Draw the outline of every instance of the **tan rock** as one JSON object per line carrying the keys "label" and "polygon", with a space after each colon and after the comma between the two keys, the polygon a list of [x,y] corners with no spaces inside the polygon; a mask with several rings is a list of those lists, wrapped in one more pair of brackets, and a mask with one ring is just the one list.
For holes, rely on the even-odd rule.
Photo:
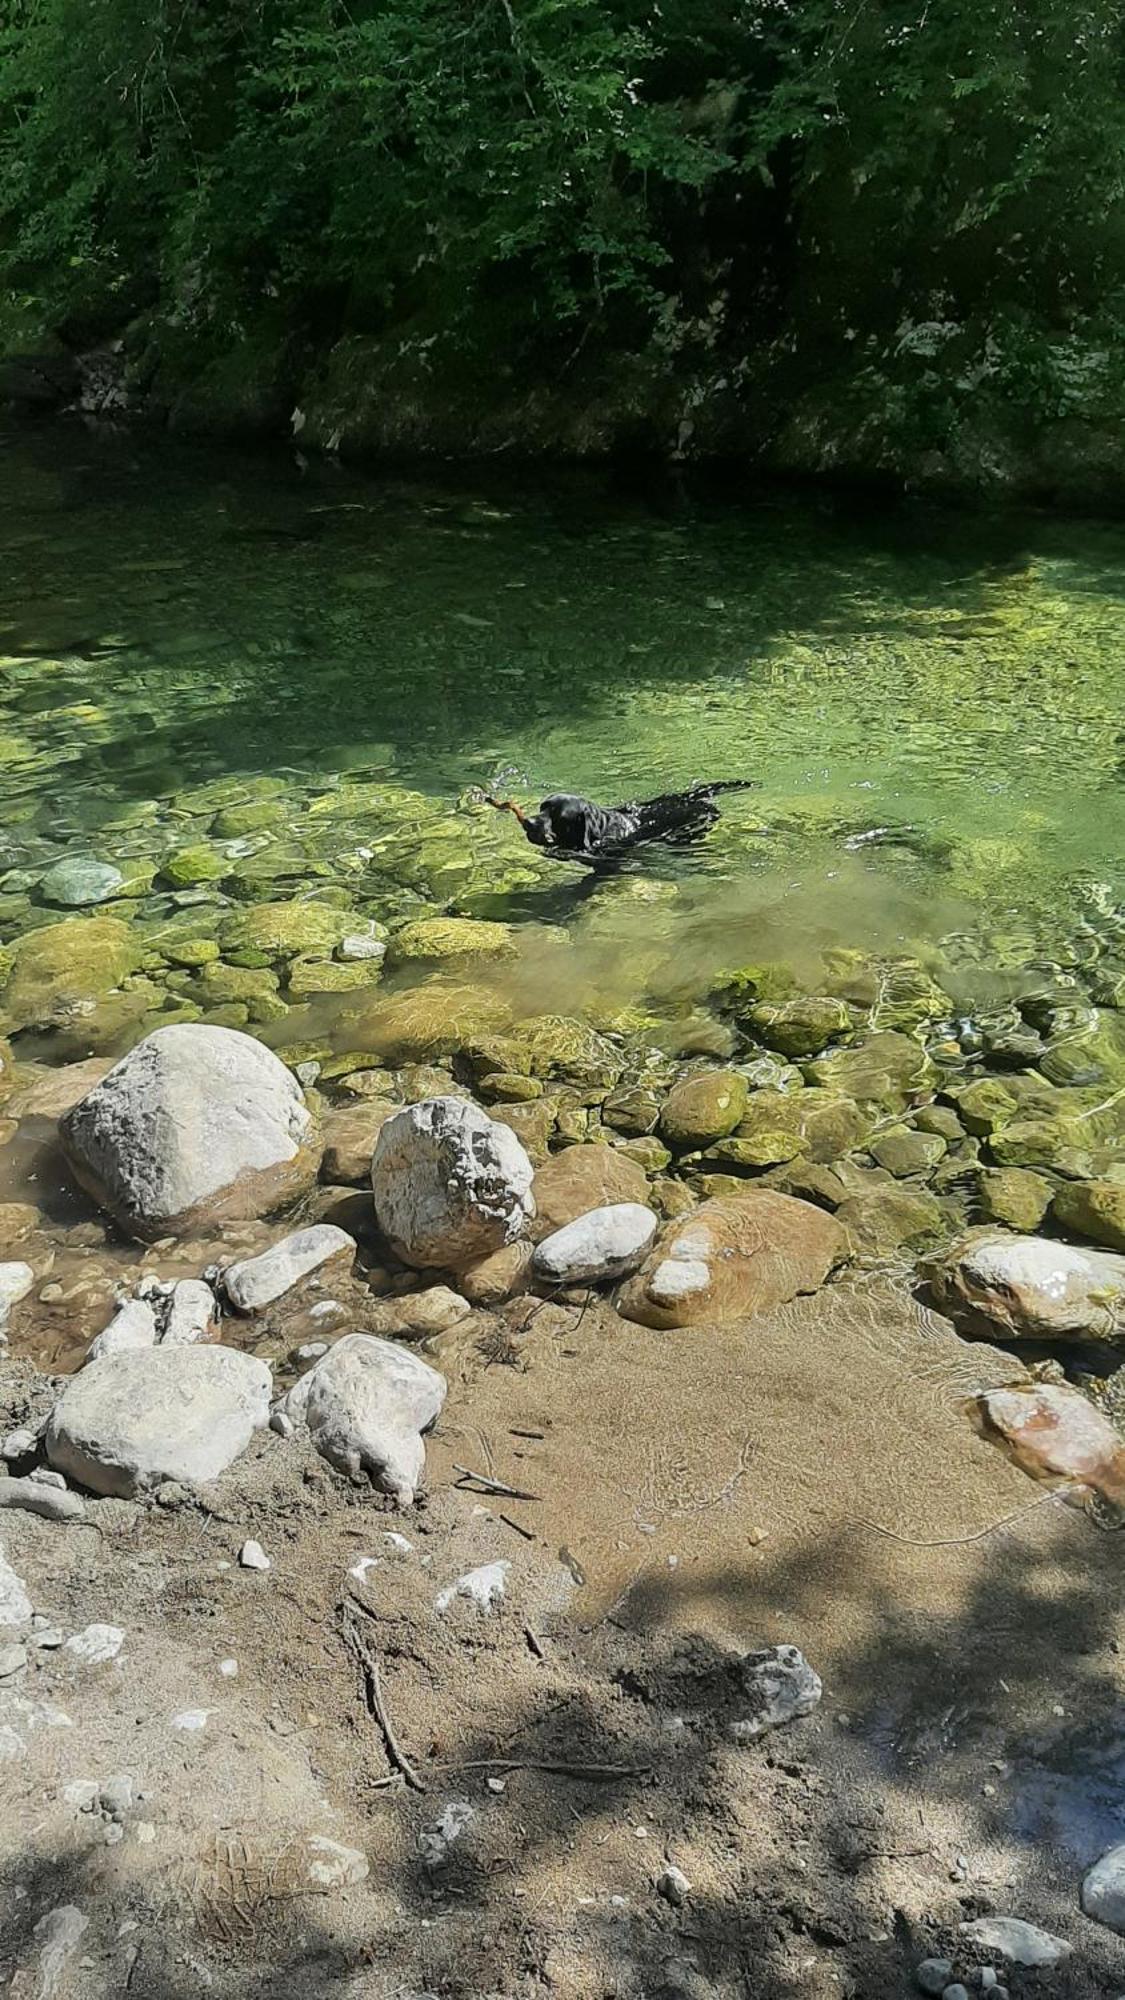
{"label": "tan rock", "polygon": [[534,1233],[540,1238],[595,1209],[622,1202],[646,1202],[648,1191],[647,1176],[639,1166],[608,1145],[574,1145],[547,1161],[536,1173],[533,1189],[538,1217]]}
{"label": "tan rock", "polygon": [[497,1305],[525,1290],[530,1280],[532,1245],[525,1239],[506,1246],[479,1261],[460,1274],[459,1283],[462,1294],[472,1305],[484,1307]]}
{"label": "tan rock", "polygon": [[1035,1339],[1069,1337],[1125,1338],[1125,1257],[1034,1236],[1016,1236],[987,1226],[966,1233],[944,1254],[927,1261],[922,1268],[938,1303],[955,1314],[967,1310],[1002,1331],[1002,1337]]}
{"label": "tan rock", "polygon": [[988,1427],[1003,1437],[1024,1469],[1036,1475],[1055,1474],[1087,1484],[1113,1505],[1125,1508],[1125,1442],[1106,1416],[1076,1390],[1064,1385],[1036,1384],[1028,1388],[1002,1388],[990,1390],[979,1398],[979,1407]]}
{"label": "tan rock", "polygon": [[660,1328],[745,1317],[774,1308],[801,1293],[815,1291],[846,1253],[847,1238],[836,1220],[823,1210],[775,1191],[755,1189],[742,1195],[705,1202],[689,1217],[666,1228],[644,1271],[623,1288],[618,1307],[624,1316]]}
{"label": "tan rock", "polygon": [[6,1108],[16,1118],[40,1117],[50,1119],[60,1119],[90,1092],[114,1066],[113,1058],[92,1057],[84,1061],[33,1071],[29,1066],[21,1072],[24,1079]]}
{"label": "tan rock", "polygon": [[737,1072],[716,1070],[702,1072],[684,1079],[673,1088],[664,1104],[660,1116],[660,1132],[669,1145],[679,1149],[709,1145],[728,1136],[738,1126],[746,1107],[748,1096],[747,1079]]}
{"label": "tan rock", "polygon": [[387,1099],[373,1098],[330,1111],[323,1122],[324,1147],[319,1176],[322,1181],[339,1185],[369,1185],[374,1146],[383,1124],[402,1107]]}

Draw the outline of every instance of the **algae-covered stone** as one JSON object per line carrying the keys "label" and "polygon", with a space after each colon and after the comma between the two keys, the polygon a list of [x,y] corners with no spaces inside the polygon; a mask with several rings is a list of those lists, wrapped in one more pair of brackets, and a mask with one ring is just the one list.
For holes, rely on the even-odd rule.
{"label": "algae-covered stone", "polygon": [[1056,1222],[1065,1229],[1072,1230],[1109,1249],[1125,1252],[1125,1184],[1108,1181],[1076,1181],[1060,1187],[1054,1195],[1051,1211]]}
{"label": "algae-covered stone", "polygon": [[201,966],[197,987],[208,1003],[245,1002],[249,1004],[264,996],[277,996],[278,982],[273,972],[267,969],[250,969],[232,966],[217,960],[208,960]]}
{"label": "algae-covered stone", "polygon": [[653,1133],[659,1119],[662,1101],[659,1092],[648,1086],[636,1085],[613,1093],[606,1099],[602,1109],[602,1117],[607,1126],[630,1137],[642,1137]]}
{"label": "algae-covered stone", "polygon": [[999,1131],[993,1133],[988,1143],[989,1154],[997,1165],[1015,1165],[1033,1168],[1044,1167],[1078,1179],[1092,1172],[1093,1164],[1082,1125],[1063,1118],[1016,1119]]}
{"label": "algae-covered stone", "polygon": [[186,888],[217,880],[227,871],[228,863],[214,849],[203,843],[174,851],[165,857],[160,864],[160,872],[163,879],[176,888]]}
{"label": "algae-covered stone", "polygon": [[836,1210],[836,1218],[846,1228],[854,1253],[866,1259],[881,1257],[903,1247],[924,1248],[940,1240],[947,1230],[946,1218],[937,1200],[927,1192],[891,1187],[878,1187],[843,1201]]}
{"label": "algae-covered stone", "polygon": [[80,907],[100,904],[119,894],[124,883],[122,871],[115,866],[91,856],[66,856],[57,862],[41,879],[38,886],[40,896],[45,902],[64,907]]}
{"label": "algae-covered stone", "polygon": [[735,1134],[738,1139],[756,1139],[763,1134],[792,1133],[801,1143],[795,1150],[806,1153],[814,1160],[825,1164],[866,1143],[873,1115],[847,1096],[840,1096],[827,1089],[802,1089],[798,1091],[763,1089],[752,1092]]}
{"label": "algae-covered stone", "polygon": [[917,1130],[941,1136],[950,1146],[965,1138],[966,1128],[956,1112],[949,1106],[936,1104],[922,1107],[915,1115],[913,1122]]}
{"label": "algae-covered stone", "polygon": [[875,1160],[897,1179],[922,1174],[937,1166],[946,1153],[946,1141],[938,1135],[915,1131],[907,1127],[897,1127],[887,1131],[871,1142],[870,1151]]}
{"label": "algae-covered stone", "polygon": [[0,956],[0,968],[8,967],[0,993],[0,1012],[11,1028],[46,1027],[64,1022],[76,1012],[114,989],[138,965],[142,951],[127,924],[111,917],[70,918],[23,934]]}
{"label": "algae-covered stone", "polygon": [[1035,1173],[1021,1168],[1010,1167],[983,1171],[978,1188],[978,1205],[983,1220],[1002,1224],[1018,1232],[1033,1233],[1039,1228],[1052,1198],[1052,1185]]}
{"label": "algae-covered stone", "polygon": [[707,1146],[730,1135],[738,1126],[746,1108],[749,1093],[746,1080],[737,1071],[703,1071],[676,1084],[663,1105],[660,1116],[660,1133],[673,1149],[683,1150]]}
{"label": "algae-covered stone", "polygon": [[389,941],[387,948],[387,963],[394,965],[406,963],[472,958],[493,958],[511,955],[513,948],[513,935],[509,926],[499,923],[452,917],[431,917],[409,924]]}
{"label": "algae-covered stone", "polygon": [[286,990],[293,999],[320,994],[350,992],[372,988],[380,982],[382,967],[379,958],[350,962],[298,959],[291,963]]}
{"label": "algae-covered stone", "polygon": [[975,1136],[988,1137],[1012,1121],[1019,1111],[1019,1100],[1008,1088],[994,1079],[982,1078],[968,1085],[949,1089],[948,1093],[956,1105],[958,1114],[967,1131]]}
{"label": "algae-covered stone", "polygon": [[[567,1016],[543,1015],[524,1020],[514,1031],[518,1046],[526,1051],[531,1073],[541,1077],[558,1077],[577,1084],[605,1089],[617,1084],[625,1062],[615,1044],[582,1021]],[[512,1068],[521,1069],[523,1064],[514,1063]]]}
{"label": "algae-covered stone", "polygon": [[485,1103],[525,1103],[534,1101],[543,1095],[544,1085],[539,1079],[514,1073],[490,1073],[481,1078],[477,1087],[478,1094]]}
{"label": "algae-covered stone", "polygon": [[1095,1085],[1112,1087],[1125,1084],[1125,1017],[1115,1011],[1092,1009],[1073,1033],[1054,1038],[1040,1061],[1040,1068],[1051,1083],[1059,1087]]}
{"label": "algae-covered stone", "polygon": [[671,1162],[672,1153],[652,1134],[629,1138],[614,1138],[614,1150],[640,1167],[648,1175],[660,1174]]}
{"label": "algae-covered stone", "polygon": [[250,801],[222,809],[213,820],[210,831],[213,837],[219,839],[240,839],[261,830],[273,827],[282,817],[282,805],[276,798]]}
{"label": "algae-covered stone", "polygon": [[224,950],[261,952],[269,960],[286,960],[330,952],[354,927],[354,919],[349,913],[338,911],[318,902],[292,900],[256,904],[233,913],[224,923],[221,938]]}
{"label": "algae-covered stone", "polygon": [[872,1011],[873,1024],[880,1029],[910,1031],[932,1021],[943,1019],[953,1011],[951,999],[917,960],[894,960],[883,967]]}
{"label": "algae-covered stone", "polygon": [[779,962],[766,961],[759,963],[751,963],[725,971],[718,978],[712,992],[712,998],[721,1006],[736,1013],[757,1002],[779,1002],[793,996],[795,981],[790,968]]}
{"label": "algae-covered stone", "polygon": [[[424,985],[387,996],[374,996],[363,1012],[352,1017],[357,1039],[387,1062],[430,1060],[442,1055],[472,1051],[474,1061],[478,1051],[487,1069],[519,1070],[522,1045],[507,1041],[502,1032],[511,1025],[511,1009],[500,997],[475,986],[450,984],[432,979]],[[530,1053],[522,1050],[524,1061],[530,1064]]]}
{"label": "algae-covered stone", "polygon": [[219,945],[215,939],[201,936],[167,942],[162,948],[164,957],[173,965],[187,969],[195,969],[206,965],[218,959],[220,955]]}
{"label": "algae-covered stone", "polygon": [[912,1094],[933,1085],[937,1073],[925,1050],[912,1037],[893,1031],[873,1034],[861,1043],[833,1049],[801,1064],[807,1081],[862,1103],[873,1103],[887,1110],[902,1110]]}
{"label": "algae-covered stone", "polygon": [[726,1138],[708,1149],[703,1157],[706,1163],[730,1172],[756,1171],[790,1161],[801,1153],[804,1144],[796,1133],[766,1127],[751,1136]]}
{"label": "algae-covered stone", "polygon": [[759,1039],[768,1047],[788,1057],[812,1056],[821,1052],[833,1041],[848,1033],[852,1025],[852,1015],[844,1001],[826,996],[759,1004],[750,1009],[745,1018]]}

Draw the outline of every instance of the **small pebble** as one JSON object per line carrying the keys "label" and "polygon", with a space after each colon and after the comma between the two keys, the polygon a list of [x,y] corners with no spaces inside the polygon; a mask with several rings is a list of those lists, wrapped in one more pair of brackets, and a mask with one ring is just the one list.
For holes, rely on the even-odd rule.
{"label": "small pebble", "polygon": [[260,1571],[267,1571],[272,1567],[271,1558],[267,1556],[260,1543],[253,1539],[245,1541],[239,1552],[239,1563],[244,1568]]}
{"label": "small pebble", "polygon": [[237,1660],[233,1657],[228,1657],[220,1661],[218,1671],[225,1677],[232,1678],[238,1675],[239,1669]]}
{"label": "small pebble", "polygon": [[35,1434],[28,1429],[15,1429],[6,1435],[0,1445],[0,1457],[9,1462],[27,1456],[35,1450],[37,1441]]}
{"label": "small pebble", "polygon": [[675,1907],[681,1907],[691,1893],[691,1885],[684,1872],[673,1864],[662,1871],[656,1882],[657,1891],[665,1900]]}
{"label": "small pebble", "polygon": [[962,1983],[952,1983],[945,1988],[941,2000],[971,2000],[968,1990]]}
{"label": "small pebble", "polygon": [[486,1782],[489,1790],[498,1795],[506,1793],[506,1781],[498,1777],[489,1777]]}
{"label": "small pebble", "polygon": [[951,1961],[940,1958],[929,1958],[924,1960],[917,1966],[914,1976],[916,1985],[921,1993],[933,1996],[942,1996],[952,1977],[953,1965]]}
{"label": "small pebble", "polygon": [[66,1480],[62,1474],[47,1467],[36,1467],[28,1476],[34,1481],[42,1485],[66,1491]]}
{"label": "small pebble", "polygon": [[994,1968],[990,1966],[981,1967],[976,1977],[981,1991],[993,1991],[999,1983],[997,1974]]}

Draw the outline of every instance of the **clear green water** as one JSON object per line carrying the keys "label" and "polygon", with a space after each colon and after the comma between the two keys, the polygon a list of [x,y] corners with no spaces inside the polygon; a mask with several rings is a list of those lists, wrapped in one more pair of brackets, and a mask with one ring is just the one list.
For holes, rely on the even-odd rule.
{"label": "clear green water", "polygon": [[[276,894],[334,890],[372,916],[427,904],[591,927],[582,895],[528,853],[511,822],[455,809],[458,794],[510,764],[526,777],[525,797],[571,788],[607,801],[708,777],[752,775],[760,789],[730,803],[706,850],[650,861],[662,889],[636,903],[619,943],[624,959],[656,928],[669,951],[731,959],[830,943],[916,949],[954,937],[974,960],[1074,952],[1118,929],[1125,878],[1125,525],[956,513],[789,493],[733,499],[626,493],[586,474],[524,482],[455,471],[432,481],[358,475],[284,454],[260,460],[56,429],[6,436],[0,456],[0,940],[33,919],[3,881],[39,873],[61,852],[152,857],[207,833],[215,802],[253,795],[254,780],[277,779],[287,818],[267,838],[290,857]],[[309,805],[341,781],[383,781],[425,795],[424,842],[412,841],[410,801],[381,851],[366,855],[363,816],[309,817]],[[134,912],[141,923],[168,910],[158,897]],[[902,836],[848,846],[881,826]]]}

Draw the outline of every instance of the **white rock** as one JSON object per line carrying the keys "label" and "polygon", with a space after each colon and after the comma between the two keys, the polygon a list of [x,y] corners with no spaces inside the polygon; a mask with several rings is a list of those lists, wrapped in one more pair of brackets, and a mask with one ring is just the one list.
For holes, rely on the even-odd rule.
{"label": "white rock", "polygon": [[178,1731],[190,1733],[198,1733],[205,1729],[210,1716],[214,1711],[207,1709],[188,1709],[173,1715],[170,1720],[170,1726]]}
{"label": "white rock", "polygon": [[296,1079],[264,1044],[238,1031],[197,1023],[180,1023],[159,1029],[137,1044],[60,1122],[59,1132],[70,1160],[85,1187],[133,1233],[147,1238],[176,1233],[213,1214],[260,1214],[270,1201],[297,1190],[305,1176],[300,1153],[313,1124]]}
{"label": "white rock", "polygon": [[0,1627],[16,1627],[29,1622],[32,1616],[32,1605],[22,1581],[7,1563],[0,1546]]}
{"label": "white rock", "polygon": [[330,1889],[356,1885],[366,1879],[370,1869],[367,1858],[358,1850],[336,1842],[322,1835],[308,1835],[305,1844],[306,1857],[305,1870],[309,1882],[319,1889]]}
{"label": "white rock", "polygon": [[99,1664],[114,1659],[120,1650],[125,1638],[124,1629],[105,1623],[92,1623],[65,1641],[64,1650],[87,1664]]}
{"label": "white rock", "polygon": [[750,1698],[751,1714],[732,1725],[732,1734],[738,1742],[754,1741],[772,1729],[809,1714],[818,1704],[822,1695],[822,1682],[797,1648],[789,1644],[745,1655],[740,1664],[740,1675],[745,1693]]}
{"label": "white rock", "polygon": [[377,1222],[397,1255],[412,1266],[459,1269],[519,1238],[534,1213],[532,1164],[515,1133],[466,1100],[444,1095],[409,1107],[386,1120],[379,1133],[372,1162],[372,1185]]}
{"label": "white rock", "polygon": [[336,954],[339,959],[346,961],[377,960],[381,962],[386,956],[386,942],[379,937],[362,933],[346,936],[338,946]]}
{"label": "white rock", "polygon": [[28,1656],[26,1647],[18,1644],[0,1646],[0,1680],[6,1680],[14,1677],[26,1667]]}
{"label": "white rock", "polygon": [[295,1357],[298,1361],[311,1362],[319,1358],[328,1351],[329,1343],[317,1341],[305,1343],[297,1348]]}
{"label": "white rock", "polygon": [[557,1285],[608,1282],[627,1275],[640,1267],[654,1239],[658,1224],[656,1215],[642,1204],[625,1202],[594,1209],[551,1234],[535,1248],[532,1269],[539,1280]]}
{"label": "white rock", "polygon": [[1103,1854],[1085,1876],[1082,1887],[1082,1908],[1089,1916],[1116,1931],[1125,1934],[1125,1842],[1121,1842]]}
{"label": "white rock", "polygon": [[0,1764],[26,1755],[26,1739],[41,1729],[69,1728],[73,1726],[71,1718],[54,1704],[13,1694],[0,1697]]}
{"label": "white rock", "polygon": [[384,1531],[383,1539],[391,1552],[400,1557],[414,1554],[414,1544],[404,1535],[396,1531]]}
{"label": "white rock", "polygon": [[69,1477],[101,1494],[131,1495],[168,1479],[194,1485],[217,1477],[248,1444],[255,1431],[268,1421],[271,1375],[265,1364],[256,1358],[221,1346],[204,1344],[112,1356],[70,1378],[51,1412],[45,1436],[49,1461]]}
{"label": "white rock", "polygon": [[[56,1908],[39,1920],[35,1927],[34,1935],[38,1961],[38,1982],[34,1989],[34,2000],[54,2000],[70,1959],[88,1927],[89,1920],[80,1909],[72,1905],[64,1905]],[[21,1983],[17,1980],[13,1985],[13,1990]]]}
{"label": "white rock", "polygon": [[89,1810],[94,1804],[98,1796],[99,1786],[96,1780],[83,1779],[70,1782],[63,1789],[62,1795],[64,1802],[70,1806],[77,1812]]}
{"label": "white rock", "polygon": [[475,1810],[466,1800],[454,1800],[445,1807],[438,1818],[423,1829],[419,1836],[419,1850],[425,1866],[433,1868],[440,1865],[445,1859],[449,1849],[458,1841],[475,1816]]}
{"label": "white rock", "polygon": [[440,1613],[446,1613],[457,1599],[467,1599],[475,1603],[481,1615],[487,1614],[505,1597],[507,1576],[511,1567],[510,1561],[498,1560],[463,1574],[439,1594],[435,1601],[435,1609]]}
{"label": "white rock", "polygon": [[305,1423],[319,1453],[357,1480],[366,1472],[402,1505],[410,1505],[426,1461],[421,1434],[433,1424],[445,1400],[445,1377],[408,1350],[370,1335],[354,1334],[343,1337],[280,1400],[274,1416],[295,1424]]}
{"label": "white rock", "polygon": [[146,1300],[135,1298],[122,1304],[107,1325],[91,1342],[85,1357],[84,1366],[119,1353],[155,1347],[157,1338],[157,1321],[153,1308]]}
{"label": "white rock", "polygon": [[380,1566],[380,1558],[364,1556],[357,1559],[355,1563],[349,1566],[348,1574],[357,1580],[362,1582],[370,1570]]}
{"label": "white rock", "polygon": [[0,1482],[0,1508],[22,1509],[44,1518],[62,1522],[78,1521],[86,1518],[86,1506],[81,1497],[47,1484],[39,1477],[8,1477]]}
{"label": "white rock", "polygon": [[208,1339],[216,1320],[216,1303],[211,1287],[199,1278],[178,1281],[173,1289],[160,1339],[162,1345],[172,1346],[193,1344]]}
{"label": "white rock", "polygon": [[351,1261],[356,1251],[355,1239],[342,1229],[330,1224],[317,1224],[293,1233],[255,1257],[229,1266],[223,1274],[223,1284],[231,1304],[240,1312],[249,1313],[261,1310],[285,1294],[304,1278],[334,1258],[346,1256]]}
{"label": "white rock", "polygon": [[268,1571],[272,1566],[272,1562],[258,1541],[249,1538],[240,1548],[238,1560],[243,1568],[259,1571]]}
{"label": "white rock", "polygon": [[12,1307],[26,1297],[35,1282],[34,1273],[31,1266],[22,1261],[0,1262],[0,1333],[4,1329]]}
{"label": "white rock", "polygon": [[1023,1920],[1006,1916],[981,1917],[961,1924],[958,1931],[978,1949],[1022,1966],[1048,1968],[1056,1965],[1071,1955],[1072,1947],[1068,1942]]}
{"label": "white rock", "polygon": [[233,1657],[227,1657],[219,1662],[218,1670],[221,1675],[227,1678],[236,1678],[239,1671],[238,1660]]}
{"label": "white rock", "polygon": [[998,1326],[1004,1338],[1114,1337],[1125,1325],[1125,1256],[1036,1236],[1017,1236],[991,1227],[974,1230],[923,1266],[940,1304],[954,1311],[964,1306]]}
{"label": "white rock", "polygon": [[29,1455],[35,1450],[37,1443],[37,1434],[26,1428],[18,1428],[8,1433],[0,1444],[0,1456],[8,1463]]}

